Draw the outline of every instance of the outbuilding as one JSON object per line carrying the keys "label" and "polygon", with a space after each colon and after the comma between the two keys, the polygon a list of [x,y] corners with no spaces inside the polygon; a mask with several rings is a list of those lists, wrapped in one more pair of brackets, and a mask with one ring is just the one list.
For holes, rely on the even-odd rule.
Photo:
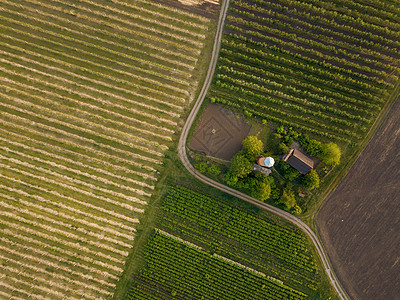
{"label": "outbuilding", "polygon": [[275,162],[273,158],[271,157],[259,157],[257,160],[257,164],[261,166],[270,168],[273,167]]}
{"label": "outbuilding", "polygon": [[311,170],[314,168],[314,163],[312,159],[306,154],[297,149],[291,149],[289,153],[285,156],[283,160],[289,164],[291,166],[297,170],[302,174],[306,174]]}

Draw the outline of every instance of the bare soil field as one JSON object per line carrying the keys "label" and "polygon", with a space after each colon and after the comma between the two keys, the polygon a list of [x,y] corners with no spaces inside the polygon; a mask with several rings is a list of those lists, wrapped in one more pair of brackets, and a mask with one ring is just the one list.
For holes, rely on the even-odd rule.
{"label": "bare soil field", "polygon": [[249,133],[251,126],[245,122],[242,118],[238,119],[236,115],[230,110],[221,105],[210,103],[206,108],[195,131],[192,139],[189,144],[190,148],[224,160],[229,160],[240,150],[242,141]]}
{"label": "bare soil field", "polygon": [[357,299],[400,299],[400,206],[400,98],[392,108],[385,122],[360,156],[345,178],[323,206],[317,218],[317,226],[336,273],[352,298]]}

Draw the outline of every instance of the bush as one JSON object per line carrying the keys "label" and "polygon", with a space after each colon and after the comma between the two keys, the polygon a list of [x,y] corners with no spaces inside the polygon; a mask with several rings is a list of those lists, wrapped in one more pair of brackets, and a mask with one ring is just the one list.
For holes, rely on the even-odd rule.
{"label": "bush", "polygon": [[244,112],[245,116],[250,117],[252,117],[253,113],[246,110]]}
{"label": "bush", "polygon": [[287,163],[283,161],[279,161],[278,165],[277,163],[277,168],[280,174],[286,179],[290,181],[292,181],[299,177],[300,175],[300,174],[297,170],[293,168]]}
{"label": "bush", "polygon": [[281,134],[286,135],[286,131],[284,127],[285,126],[280,126],[276,129],[276,133],[281,135],[283,135]]}
{"label": "bush", "polygon": [[199,171],[200,173],[204,173],[206,172],[208,167],[207,164],[208,163],[203,162],[201,163],[199,163],[194,165],[195,169]]}
{"label": "bush", "polygon": [[300,206],[296,204],[295,204],[292,209],[293,214],[294,214],[298,215],[302,213],[302,210]]}
{"label": "bush", "polygon": [[289,146],[293,143],[293,139],[289,136],[285,136],[283,139],[283,143],[287,145],[288,146]]}
{"label": "bush", "polygon": [[219,175],[221,172],[220,168],[218,166],[214,165],[210,165],[207,169],[208,172],[215,175]]}

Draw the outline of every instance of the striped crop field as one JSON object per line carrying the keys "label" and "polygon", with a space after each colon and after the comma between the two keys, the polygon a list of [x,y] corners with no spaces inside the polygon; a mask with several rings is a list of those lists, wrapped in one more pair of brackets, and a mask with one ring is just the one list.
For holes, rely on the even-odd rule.
{"label": "striped crop field", "polygon": [[398,1],[344,0],[337,1],[319,0],[302,1],[298,0],[231,0],[215,79],[212,89],[208,96],[212,101],[247,111],[247,114],[295,128],[330,140],[348,143],[361,141],[393,91],[399,86],[400,66],[400,6]]}
{"label": "striped crop field", "polygon": [[169,187],[167,194],[163,197],[159,219],[156,225],[156,229],[143,251],[143,266],[134,274],[130,290],[126,299],[172,299],[202,299],[269,299],[336,299],[333,292],[329,287],[329,281],[318,261],[318,257],[306,235],[299,228],[273,215],[236,203],[230,199],[224,199],[195,191],[179,185]]}
{"label": "striped crop field", "polygon": [[211,19],[186,10],[150,0],[73,0],[0,0],[0,299],[111,299],[132,247],[136,229],[155,188],[166,150],[172,145],[179,118],[194,96],[199,80],[199,58],[203,54],[211,27]]}

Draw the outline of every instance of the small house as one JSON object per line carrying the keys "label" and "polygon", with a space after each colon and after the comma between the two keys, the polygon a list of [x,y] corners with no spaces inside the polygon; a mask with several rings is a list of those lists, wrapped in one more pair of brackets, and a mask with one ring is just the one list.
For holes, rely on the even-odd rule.
{"label": "small house", "polygon": [[308,173],[308,172],[314,168],[314,163],[312,159],[306,154],[297,149],[291,149],[289,153],[285,156],[283,160],[289,164],[291,166],[297,170],[303,175]]}

